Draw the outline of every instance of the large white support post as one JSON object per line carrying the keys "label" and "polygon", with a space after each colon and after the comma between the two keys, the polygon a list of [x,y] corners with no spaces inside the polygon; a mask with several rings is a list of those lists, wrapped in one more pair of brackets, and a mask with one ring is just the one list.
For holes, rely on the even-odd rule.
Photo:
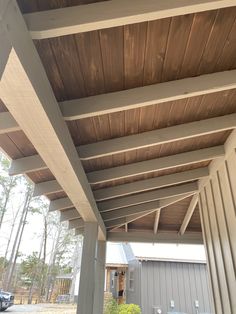
{"label": "large white support post", "polygon": [[236,300],[235,296],[236,286],[236,155],[235,151],[236,145],[236,132],[233,132],[229,138],[225,146],[226,150],[226,155],[224,159],[217,162],[213,162],[210,168],[210,178],[200,183],[200,193],[199,198],[202,227],[203,227],[204,240],[207,254],[210,278],[212,287],[215,312],[217,314],[227,313],[236,314]]}
{"label": "large white support post", "polygon": [[105,277],[105,273],[106,253],[106,241],[99,240],[97,243],[97,255],[95,269],[95,290],[94,299],[93,314],[103,314],[104,296]]}
{"label": "large white support post", "polygon": [[98,232],[98,224],[94,222],[85,222],[84,227],[84,234],[83,247],[80,278],[79,293],[77,312],[77,314],[93,314],[93,304],[95,288],[95,262],[97,242]]}

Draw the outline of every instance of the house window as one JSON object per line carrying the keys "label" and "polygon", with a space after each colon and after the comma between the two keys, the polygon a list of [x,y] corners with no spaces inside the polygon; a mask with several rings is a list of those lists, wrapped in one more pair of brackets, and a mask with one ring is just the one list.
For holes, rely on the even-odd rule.
{"label": "house window", "polygon": [[134,271],[132,268],[129,272],[129,290],[133,291],[134,289]]}

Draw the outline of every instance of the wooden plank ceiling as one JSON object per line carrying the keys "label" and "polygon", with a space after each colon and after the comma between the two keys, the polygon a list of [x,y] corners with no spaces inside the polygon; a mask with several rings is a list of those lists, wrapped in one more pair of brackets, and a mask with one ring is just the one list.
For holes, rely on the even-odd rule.
{"label": "wooden plank ceiling", "polygon": [[[66,36],[34,41],[36,47],[57,100],[62,101],[85,97],[186,78],[223,71],[236,69],[236,7],[169,18]],[[71,135],[76,146],[139,133],[228,114],[236,113],[236,89],[217,92],[140,108],[113,113],[67,122]],[[225,140],[229,136],[230,130],[216,133],[135,150],[82,161],[86,173],[142,161],[224,144]],[[22,131],[18,131],[0,135],[0,146],[12,159],[16,159],[37,154],[34,148]],[[161,210],[158,231],[178,232],[180,228],[190,203],[191,196]],[[104,188],[207,166],[211,160],[154,172],[92,185],[93,190]],[[17,0],[23,14],[27,13],[95,2],[90,0],[39,0]],[[156,213],[152,213],[129,223],[129,231],[143,230],[152,232]],[[28,175],[33,182],[37,183],[53,180],[54,176],[48,169],[30,172]],[[187,232],[201,232],[199,210],[197,206],[187,228]],[[47,196],[52,200],[66,197],[65,193],[61,192],[51,193]],[[0,101],[0,112],[6,111],[4,104]],[[122,227],[113,231],[123,230]]]}

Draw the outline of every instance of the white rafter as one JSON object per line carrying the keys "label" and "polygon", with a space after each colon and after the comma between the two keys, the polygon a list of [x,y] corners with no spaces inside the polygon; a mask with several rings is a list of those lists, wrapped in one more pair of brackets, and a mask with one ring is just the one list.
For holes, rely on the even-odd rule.
{"label": "white rafter", "polygon": [[[105,114],[148,106],[191,97],[203,95],[236,88],[236,70],[229,71],[226,71],[203,75],[196,77],[188,78],[141,87],[115,92],[61,102],[59,105],[65,120],[73,120],[102,115]],[[12,119],[4,132],[3,126],[0,132],[5,133],[15,129],[19,129],[17,122]],[[4,119],[1,117],[2,113],[0,113],[0,120]],[[8,115],[10,120],[11,115],[9,112]]]}
{"label": "white rafter", "polygon": [[123,217],[127,217],[134,214],[137,214],[158,209],[158,201],[153,201],[148,203],[135,205],[127,207],[114,210],[102,213],[102,217],[104,221],[114,220],[115,219]]}
{"label": "white rafter", "polygon": [[69,220],[71,220],[81,218],[78,212],[75,208],[70,208],[72,209],[63,210],[65,211],[60,211],[60,221],[63,222]]}
{"label": "white rafter", "polygon": [[26,14],[25,19],[30,32],[33,39],[40,39],[67,35],[101,29],[136,23],[155,20],[170,17],[223,8],[233,6],[235,6],[235,0],[159,0],[112,0],[81,6],[76,6],[53,10]]}
{"label": "white rafter", "polygon": [[153,226],[154,230],[155,235],[156,234],[158,230],[159,223],[161,211],[161,209],[157,210],[156,213],[154,223],[154,228]]}
{"label": "white rafter", "polygon": [[187,228],[193,214],[197,205],[198,201],[198,194],[197,194],[195,195],[194,195],[191,201],[187,211],[184,218],[183,222],[179,231],[179,234],[182,236],[185,232]]}
{"label": "white rafter", "polygon": [[52,181],[47,181],[40,183],[34,185],[34,190],[33,194],[34,198],[36,196],[47,195],[53,193],[59,192],[63,190],[62,188],[56,180],[50,180]]}
{"label": "white rafter", "polygon": [[94,171],[87,174],[88,180],[91,184],[106,182],[111,181],[116,179],[120,179],[148,173],[155,171],[157,171],[195,163],[210,160],[224,156],[224,146],[216,146],[213,147],[182,153],[165,157],[157,158],[149,160],[111,168],[103,170]]}
{"label": "white rafter", "polygon": [[54,200],[50,202],[49,210],[50,212],[53,211],[66,209],[71,208],[73,207],[73,203],[71,201],[68,197],[64,197],[66,198],[62,198]]}
{"label": "white rafter", "polygon": [[138,204],[143,204],[152,201],[168,198],[174,196],[180,195],[193,192],[193,193],[198,190],[198,186],[196,182],[190,182],[192,183],[188,183],[171,187],[167,187],[162,189],[155,190],[135,195],[126,196],[121,198],[113,199],[105,201],[98,203],[98,207],[100,211],[100,212],[112,210],[125,207],[132,206]]}
{"label": "white rafter", "polygon": [[108,156],[124,152],[132,151],[133,150],[151,147],[157,145],[165,144],[176,141],[189,139],[200,136],[207,135],[236,128],[236,114],[231,114],[223,116],[182,124],[160,129],[141,133],[98,142],[85,145],[78,147],[79,155],[82,160],[90,159]]}
{"label": "white rafter", "polygon": [[206,177],[210,174],[207,166],[202,168],[199,168],[182,172],[162,176],[144,180],[142,180],[130,183],[119,185],[112,187],[100,189],[93,192],[94,196],[97,201],[101,201],[114,198],[128,195],[147,191],[156,189],[187,182]]}

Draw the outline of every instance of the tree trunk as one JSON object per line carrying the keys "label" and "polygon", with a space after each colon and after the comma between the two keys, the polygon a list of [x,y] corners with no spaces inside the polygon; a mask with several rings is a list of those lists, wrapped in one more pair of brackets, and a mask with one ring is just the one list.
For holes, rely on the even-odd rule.
{"label": "tree trunk", "polygon": [[14,185],[13,182],[14,179],[12,177],[10,180],[10,184],[6,190],[5,197],[4,205],[3,205],[1,214],[0,219],[0,229],[1,229],[3,221],[7,208],[7,206],[10,196],[11,189],[12,189]]}
{"label": "tree trunk", "polygon": [[[59,226],[56,237],[54,241],[53,247],[52,254],[50,258],[50,261],[47,274],[47,279],[46,296],[46,301],[50,301],[52,293],[52,287],[53,279],[52,272],[55,265],[56,258],[58,249],[58,246],[60,238],[62,227],[60,224]],[[51,289],[51,294],[50,292]]]}
{"label": "tree trunk", "polygon": [[16,261],[19,250],[26,220],[29,207],[29,205],[32,195],[30,188],[28,188],[26,195],[25,201],[17,231],[13,246],[8,269],[6,279],[4,286],[4,289],[8,290],[11,288],[11,284],[14,272]]}

